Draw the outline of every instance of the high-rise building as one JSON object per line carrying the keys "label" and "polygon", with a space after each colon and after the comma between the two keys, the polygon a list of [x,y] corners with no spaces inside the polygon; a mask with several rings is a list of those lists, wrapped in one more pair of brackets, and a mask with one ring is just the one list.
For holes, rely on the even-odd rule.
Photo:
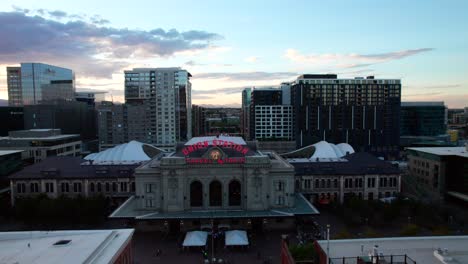
{"label": "high-rise building", "polygon": [[401,102],[401,115],[400,132],[401,136],[436,136],[446,134],[447,126],[446,107],[443,102]]}
{"label": "high-rise building", "polygon": [[83,102],[87,103],[90,108],[95,108],[96,104],[98,104],[106,100],[106,91],[77,91],[75,94],[75,100],[79,102]]}
{"label": "high-rise building", "polygon": [[115,104],[111,102],[103,102],[97,107],[98,113],[98,127],[99,149],[101,150],[109,148],[127,142],[126,131],[124,125],[124,104]]}
{"label": "high-rise building", "polygon": [[357,151],[367,151],[379,156],[393,158],[398,156],[400,128],[401,81],[397,79],[375,79],[372,75],[366,78],[344,79],[339,79],[333,74],[303,74],[291,83],[291,101],[294,108],[295,137],[298,148],[324,140],[333,143],[347,142]]}
{"label": "high-rise building", "polygon": [[241,118],[240,122],[241,132],[242,135],[245,139],[250,140],[250,134],[249,130],[250,126],[250,110],[251,92],[251,88],[245,88],[242,92],[242,97],[241,114]]}
{"label": "high-rise building", "polygon": [[[289,140],[293,139],[293,107],[288,103],[283,104],[283,86],[282,89],[274,88],[269,88],[253,89],[251,92],[250,111],[250,115],[249,119],[250,123],[249,127],[250,139],[263,140]],[[288,96],[288,90],[285,86],[286,96]]]}
{"label": "high-rise building", "polygon": [[169,149],[174,148],[177,142],[190,139],[192,135],[191,98],[191,84],[189,80],[192,74],[178,67],[172,68],[136,68],[125,72],[125,98],[126,104],[148,104],[149,108],[149,117],[145,120],[149,125],[147,133],[149,139],[142,142],[154,144],[160,147]]}
{"label": "high-rise building", "polygon": [[49,100],[66,100],[70,101],[74,100],[75,85],[74,74],[72,70],[42,63],[21,63],[21,67],[7,67],[7,78],[9,98],[9,106],[17,106],[37,104]]}
{"label": "high-rise building", "polygon": [[206,128],[205,124],[206,118],[205,114],[206,108],[196,105],[192,105],[192,134],[194,137],[203,136],[206,134]]}

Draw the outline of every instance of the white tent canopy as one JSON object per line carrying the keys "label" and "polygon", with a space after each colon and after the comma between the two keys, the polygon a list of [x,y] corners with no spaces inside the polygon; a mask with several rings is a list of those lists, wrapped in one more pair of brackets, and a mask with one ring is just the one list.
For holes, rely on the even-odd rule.
{"label": "white tent canopy", "polygon": [[225,245],[228,246],[244,246],[249,245],[249,243],[246,231],[238,230],[234,230],[230,231],[226,231],[225,234]]}
{"label": "white tent canopy", "polygon": [[190,231],[192,232],[187,232],[183,244],[184,247],[200,246],[204,246],[206,245],[208,233],[207,232],[199,231]]}

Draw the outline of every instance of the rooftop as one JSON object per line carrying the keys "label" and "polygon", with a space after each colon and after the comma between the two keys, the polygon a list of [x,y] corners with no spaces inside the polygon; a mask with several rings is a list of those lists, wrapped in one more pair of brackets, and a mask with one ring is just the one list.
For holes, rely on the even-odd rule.
{"label": "rooftop", "polygon": [[463,157],[468,158],[468,152],[466,148],[464,147],[420,147],[415,148],[407,148],[408,150],[412,150],[431,154],[441,156],[459,156]]}
{"label": "rooftop", "polygon": [[49,157],[39,162],[26,167],[10,176],[10,179],[25,179],[48,178],[89,178],[112,177],[128,177],[132,176],[134,169],[140,164],[113,164],[99,165],[93,164],[91,167],[89,162],[79,157],[58,156],[54,157]]}
{"label": "rooftop", "polygon": [[232,218],[273,217],[292,217],[298,215],[315,215],[320,213],[302,194],[295,194],[295,206],[290,208],[287,207],[283,208],[273,208],[269,210],[258,211],[238,210],[199,210],[176,212],[169,212],[165,213],[163,212],[139,209],[138,204],[139,200],[134,196],[131,197],[112,213],[109,217],[112,218],[133,218],[141,220],[156,219],[193,219]]}
{"label": "rooftop", "polygon": [[0,232],[0,263],[31,263],[40,264],[45,263],[49,264],[60,263],[114,263],[118,255],[128,244],[131,240],[134,230],[132,229],[116,229],[114,230],[90,230],[68,231],[46,231]]}
{"label": "rooftop", "polygon": [[[386,255],[407,255],[417,263],[432,264],[439,264],[443,263],[434,256],[434,252],[438,249],[448,249],[448,254],[454,261],[445,263],[468,263],[468,236],[442,236],[438,237],[406,237],[386,238],[364,239],[330,240],[329,255],[330,258],[354,257],[361,256],[368,256],[368,253],[373,249],[374,245],[378,245],[379,253]],[[327,242],[326,240],[317,241],[326,253]]]}
{"label": "rooftop", "polygon": [[400,170],[395,166],[389,162],[381,160],[371,154],[364,152],[359,152],[344,156],[338,160],[334,159],[321,159],[317,162],[312,161],[309,159],[292,159],[288,160],[295,168],[296,175],[355,175],[378,174],[399,174]]}
{"label": "rooftop", "polygon": [[114,165],[119,164],[135,164],[140,163],[143,161],[147,161],[163,152],[163,150],[157,148],[151,145],[143,143],[136,141],[130,141],[130,142],[118,145],[114,147],[100,152],[87,155],[84,159],[91,161],[95,164],[110,164]]}
{"label": "rooftop", "polygon": [[25,150],[0,150],[0,156],[10,155],[11,154],[20,153],[24,151]]}

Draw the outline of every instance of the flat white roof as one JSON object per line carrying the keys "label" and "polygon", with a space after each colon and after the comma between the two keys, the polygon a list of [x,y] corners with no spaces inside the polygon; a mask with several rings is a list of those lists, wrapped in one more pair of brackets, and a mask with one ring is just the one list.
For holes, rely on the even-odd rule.
{"label": "flat white roof", "polygon": [[[56,140],[70,138],[74,137],[78,137],[81,135],[77,134],[61,134],[63,135],[58,135],[42,137],[12,137],[8,136],[4,137],[0,137],[0,140],[39,140],[37,141],[44,140]],[[81,139],[77,139],[78,142]]]}
{"label": "flat white roof", "polygon": [[453,155],[465,157],[468,157],[468,152],[465,147],[421,147],[419,148],[407,148],[410,150],[418,151],[436,155],[443,156]]}
{"label": "flat white roof", "polygon": [[[33,263],[37,264],[82,263],[91,263],[95,264],[114,263],[117,257],[120,253],[130,242],[133,235],[134,229],[116,229],[114,230],[87,230],[65,231],[44,231],[0,232],[0,263]],[[67,245],[53,245],[60,240],[72,240]]]}
{"label": "flat white roof", "polygon": [[23,152],[25,150],[0,150],[0,156],[8,155],[11,154]]}
{"label": "flat white roof", "polygon": [[[335,258],[365,256],[369,256],[369,252],[373,249],[374,245],[378,245],[379,250],[379,254],[388,255],[406,255],[418,263],[431,264],[442,264],[434,255],[434,251],[439,248],[448,250],[448,255],[457,261],[452,263],[468,263],[468,236],[441,236],[439,237],[408,237],[386,238],[362,239],[330,240],[329,253],[329,258]],[[317,241],[326,254],[327,243],[326,240]],[[363,252],[360,251],[363,246]]]}

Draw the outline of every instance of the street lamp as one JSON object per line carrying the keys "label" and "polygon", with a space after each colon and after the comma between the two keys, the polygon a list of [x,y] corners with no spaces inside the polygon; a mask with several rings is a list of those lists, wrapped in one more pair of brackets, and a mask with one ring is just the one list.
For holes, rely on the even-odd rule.
{"label": "street lamp", "polygon": [[326,263],[329,264],[330,257],[329,254],[329,244],[330,240],[329,242],[330,238],[330,226],[331,225],[327,224],[327,256]]}
{"label": "street lamp", "polygon": [[211,236],[212,240],[212,263],[215,263],[216,261],[214,253],[214,219],[211,219],[211,224],[212,232]]}

